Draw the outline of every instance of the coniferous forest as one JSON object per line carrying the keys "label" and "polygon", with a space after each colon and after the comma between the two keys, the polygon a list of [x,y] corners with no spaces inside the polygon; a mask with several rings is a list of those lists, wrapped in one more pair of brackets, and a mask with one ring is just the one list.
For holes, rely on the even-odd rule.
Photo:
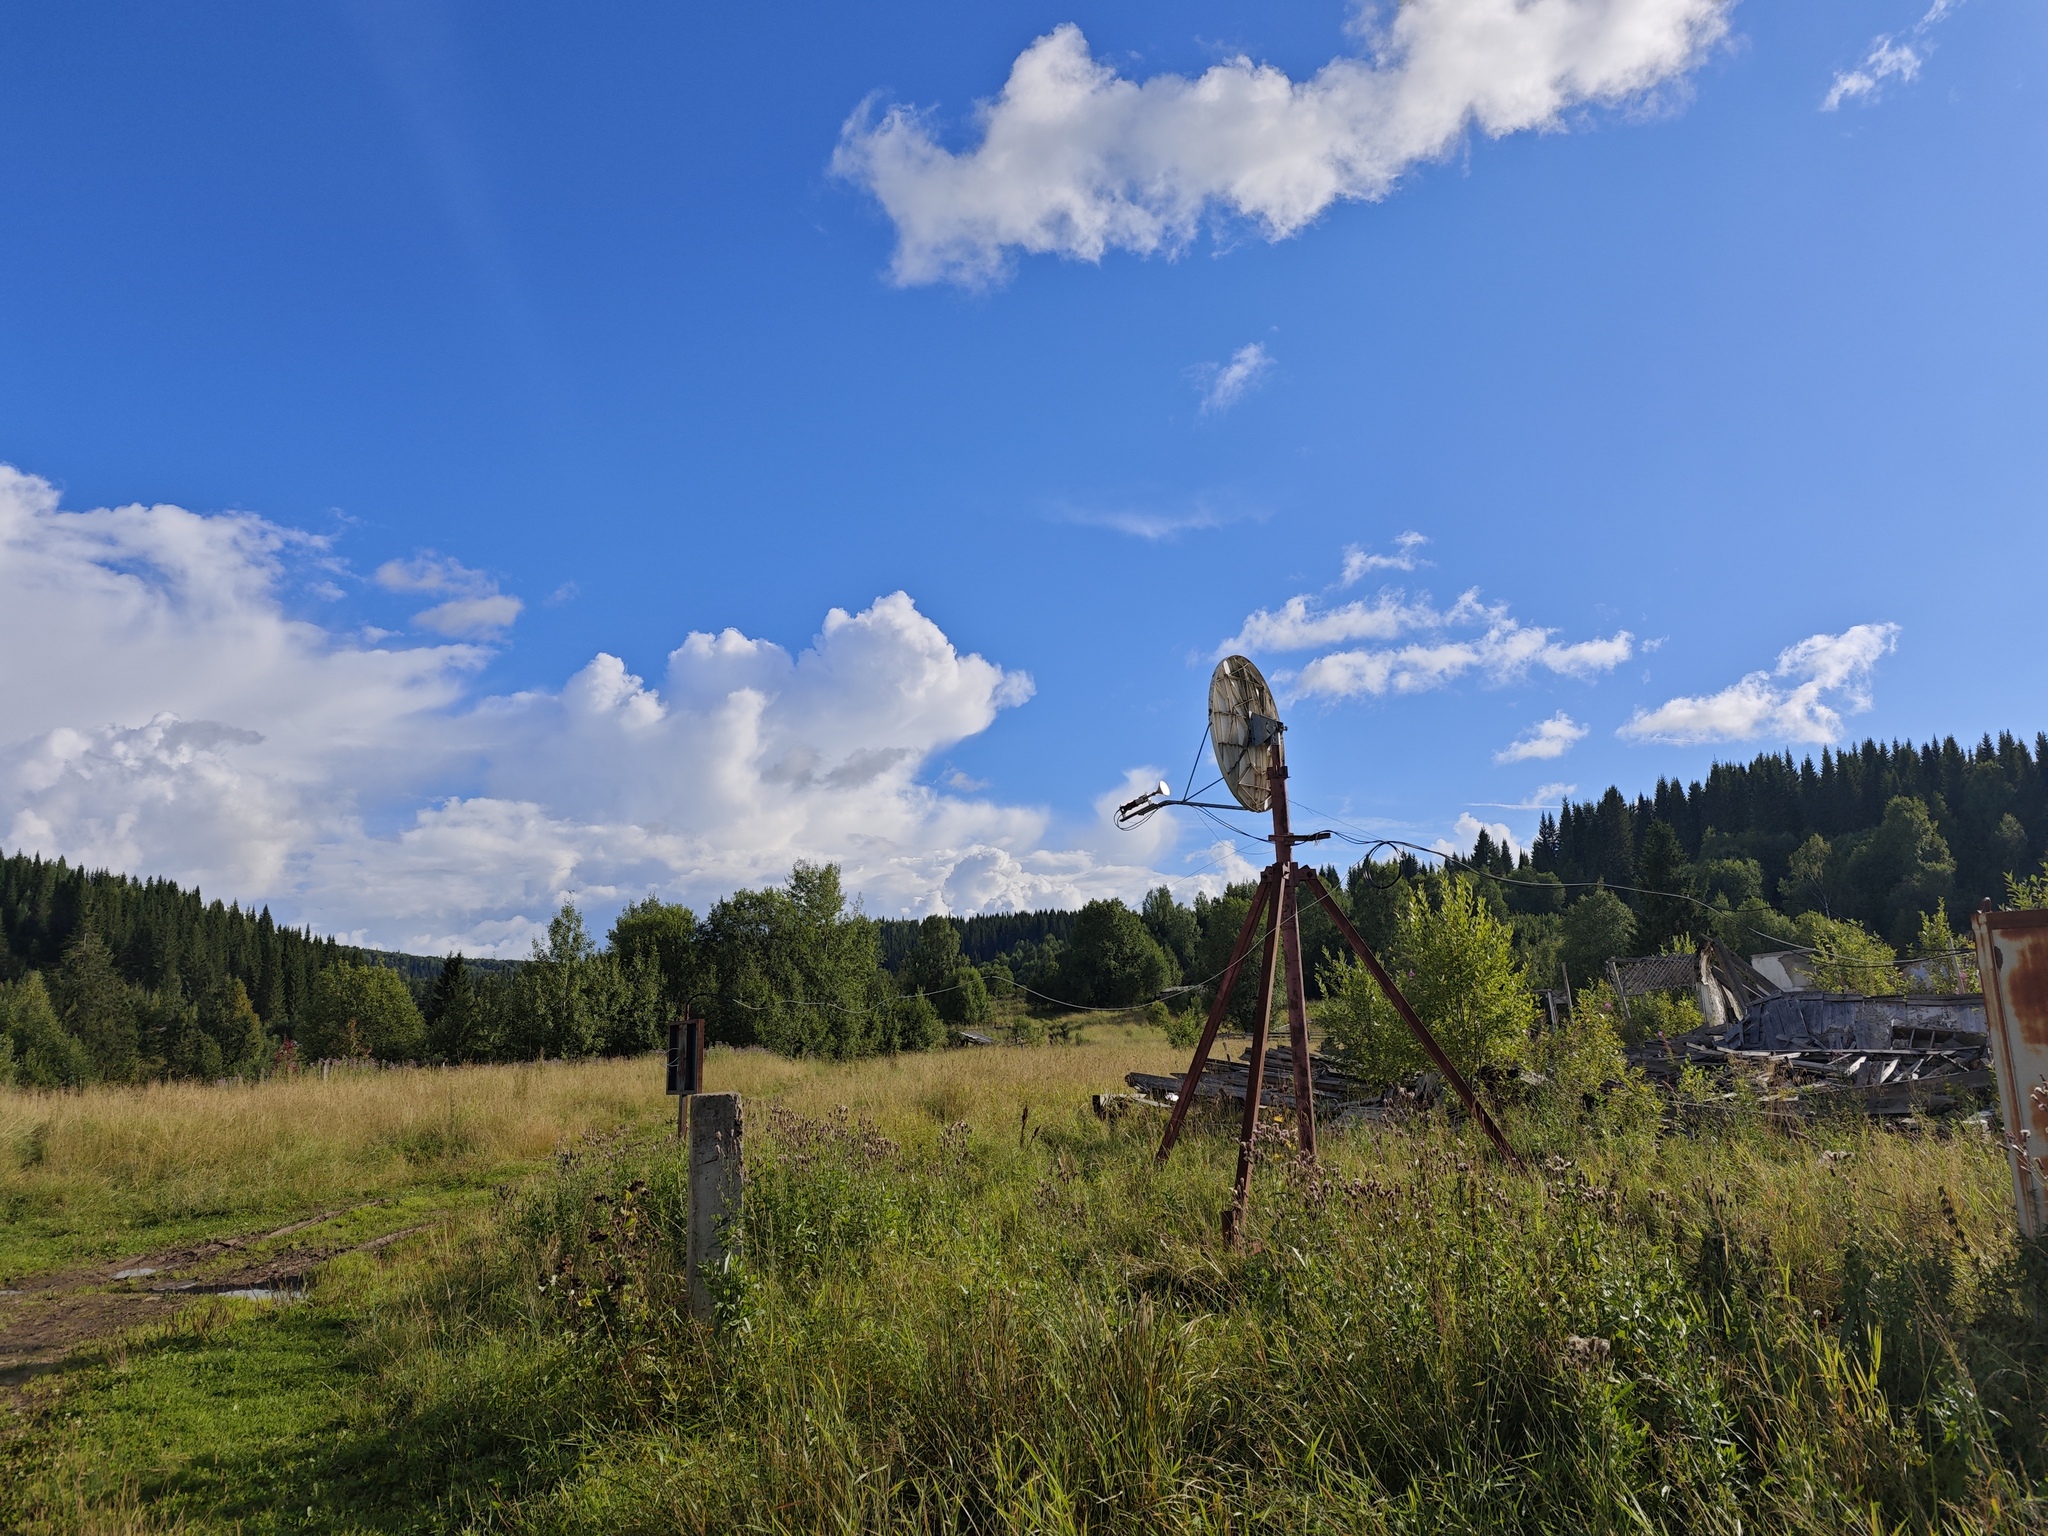
{"label": "coniferous forest", "polygon": [[[0,1077],[30,1085],[258,1075],[323,1058],[458,1062],[635,1053],[655,1047],[679,1011],[702,1011],[714,1040],[799,1055],[845,1057],[930,1048],[1006,1015],[1148,1005],[1171,1017],[1205,1003],[1250,901],[1249,885],[1182,903],[1161,886],[1135,908],[1111,899],[1068,910],[895,920],[864,917],[832,866],[798,865],[784,885],[728,895],[703,916],[652,896],[625,909],[600,944],[566,906],[524,962],[431,959],[354,948],[159,879],[138,879],[19,854],[0,862]],[[1975,745],[1876,743],[1796,761],[1788,752],[1713,767],[1702,782],[1663,781],[1631,801],[1617,788],[1543,816],[1534,845],[1514,851],[1482,833],[1468,858],[1440,865],[1401,850],[1322,875],[1374,946],[1399,945],[1405,913],[1442,909],[1455,888],[1506,935],[1525,988],[1595,985],[1612,956],[1655,953],[1715,936],[1743,954],[1790,947],[1815,951],[1832,986],[1889,991],[1909,984],[1893,962],[1930,958],[1944,986],[1969,984],[1959,952],[1963,913],[1981,900],[2042,899],[2048,839],[2048,734],[2029,747],[2007,734]],[[1312,996],[1344,981],[1335,927],[1312,907],[1301,918]],[[1241,987],[1232,1014],[1249,1019],[1249,989]]]}
{"label": "coniferous forest", "polygon": [[2048,732],[2036,736],[2033,751],[2009,733],[1966,750],[1953,737],[1921,747],[1867,741],[1859,748],[1795,762],[1790,753],[1760,756],[1746,764],[1715,764],[1703,782],[1658,781],[1654,794],[1628,802],[1612,787],[1599,801],[1565,805],[1556,818],[1546,817],[1532,856],[1536,869],[1554,871],[1567,881],[1604,880],[1611,886],[1644,884],[1645,859],[1668,857],[1652,846],[1653,829],[1663,824],[1712,891],[1783,897],[1789,911],[1819,905],[1908,941],[1901,927],[1924,892],[1946,896],[1969,907],[1985,897],[2003,901],[2007,875],[2032,870],[2048,852]]}

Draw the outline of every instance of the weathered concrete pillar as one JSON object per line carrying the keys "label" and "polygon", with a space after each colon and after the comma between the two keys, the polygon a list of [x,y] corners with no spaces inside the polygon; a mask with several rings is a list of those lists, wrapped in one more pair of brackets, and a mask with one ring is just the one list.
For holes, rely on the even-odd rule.
{"label": "weathered concrete pillar", "polygon": [[691,1315],[699,1321],[709,1321],[713,1314],[709,1278],[723,1271],[728,1251],[728,1237],[740,1215],[743,1167],[741,1099],[735,1092],[686,1095],[689,1112],[689,1213],[687,1262]]}

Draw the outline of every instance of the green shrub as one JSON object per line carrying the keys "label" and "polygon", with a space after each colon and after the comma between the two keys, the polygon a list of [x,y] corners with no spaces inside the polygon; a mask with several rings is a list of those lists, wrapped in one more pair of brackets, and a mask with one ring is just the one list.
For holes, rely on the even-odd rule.
{"label": "green shrub", "polygon": [[[1513,947],[1511,930],[1489,910],[1469,881],[1446,882],[1439,905],[1418,890],[1409,893],[1397,917],[1393,939],[1383,960],[1412,1007],[1452,1061],[1467,1073],[1520,1061],[1527,1045],[1533,1007]],[[1318,1015],[1331,1049],[1361,1076],[1372,1083],[1391,1083],[1423,1069],[1429,1062],[1412,1033],[1365,968],[1341,956],[1321,971],[1325,1001]]]}
{"label": "green shrub", "polygon": [[1796,920],[1801,942],[1813,951],[1810,962],[1815,989],[1831,992],[1855,992],[1873,996],[1904,992],[1905,980],[1896,967],[1896,952],[1880,938],[1854,921],[1830,918],[1818,912],[1806,912]]}
{"label": "green shrub", "polygon": [[988,1024],[993,1018],[993,1010],[986,984],[980,972],[972,965],[961,963],[954,971],[952,985],[944,1000],[949,1005],[941,1009],[941,1015],[949,1023],[958,1026],[978,1029]]}
{"label": "green shrub", "polygon": [[[1621,1036],[1625,1043],[1633,1045],[1662,1036],[1669,1039],[1699,1028],[1704,1021],[1695,994],[1676,991],[1656,991],[1630,996],[1621,1021]],[[1603,985],[1599,991],[1611,998],[1611,991]]]}
{"label": "green shrub", "polygon": [[1169,1043],[1178,1048],[1191,1048],[1198,1043],[1205,1023],[1205,1014],[1198,1006],[1177,1012],[1170,1010],[1162,1000],[1151,1005],[1148,1020],[1164,1032]]}
{"label": "green shrub", "polygon": [[921,990],[896,1000],[894,1007],[894,1047],[900,1050],[926,1050],[943,1043],[946,1037],[945,1024],[936,1008]]}

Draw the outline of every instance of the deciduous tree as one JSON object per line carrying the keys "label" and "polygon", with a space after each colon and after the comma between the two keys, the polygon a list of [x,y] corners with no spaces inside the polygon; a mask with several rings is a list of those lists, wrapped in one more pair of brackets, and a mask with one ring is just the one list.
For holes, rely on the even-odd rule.
{"label": "deciduous tree", "polygon": [[[1524,1052],[1533,1015],[1529,991],[1513,952],[1510,930],[1491,911],[1469,880],[1447,881],[1439,903],[1415,891],[1406,902],[1384,960],[1410,1004],[1452,1061],[1464,1072],[1518,1061]],[[1374,1083],[1390,1083],[1428,1066],[1428,1060],[1409,1028],[1364,967],[1341,957],[1324,968],[1324,1004],[1319,1017],[1332,1047],[1357,1071]]]}
{"label": "deciduous tree", "polygon": [[419,1060],[425,1051],[424,1023],[400,974],[381,966],[345,964],[322,970],[316,980],[300,1026],[299,1053],[303,1061],[351,1056],[390,1061]]}
{"label": "deciduous tree", "polygon": [[1153,939],[1141,917],[1118,900],[1111,898],[1092,901],[1082,908],[1063,956],[1059,984],[1065,1001],[1096,1007],[1126,1007],[1147,1000],[1178,980],[1177,966]]}
{"label": "deciduous tree", "polygon": [[1584,895],[1565,912],[1563,923],[1563,957],[1575,988],[1591,985],[1602,977],[1608,960],[1636,952],[1634,915],[1626,904],[1603,885]]}

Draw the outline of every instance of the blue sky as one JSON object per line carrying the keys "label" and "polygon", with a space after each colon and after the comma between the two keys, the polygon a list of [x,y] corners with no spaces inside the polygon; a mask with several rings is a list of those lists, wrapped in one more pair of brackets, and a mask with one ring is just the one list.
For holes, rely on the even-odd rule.
{"label": "blue sky", "polygon": [[1172,877],[1184,895],[1241,867],[1199,822],[1119,836],[1101,817],[1127,783],[1186,775],[1218,647],[1243,640],[1285,698],[1298,795],[1348,824],[1428,843],[1497,821],[1524,839],[1560,784],[1596,794],[1788,744],[2048,728],[2048,682],[2014,659],[2038,625],[2044,533],[2048,10],[2012,0],[1796,6],[1764,0],[1427,0],[1392,20],[1336,6],[1034,4],[977,7],[589,8],[459,5],[0,7],[0,464],[0,844],[176,877],[377,943],[516,952],[565,896],[602,915],[648,889],[702,904],[804,857],[839,858],[877,913],[1067,903]]}

